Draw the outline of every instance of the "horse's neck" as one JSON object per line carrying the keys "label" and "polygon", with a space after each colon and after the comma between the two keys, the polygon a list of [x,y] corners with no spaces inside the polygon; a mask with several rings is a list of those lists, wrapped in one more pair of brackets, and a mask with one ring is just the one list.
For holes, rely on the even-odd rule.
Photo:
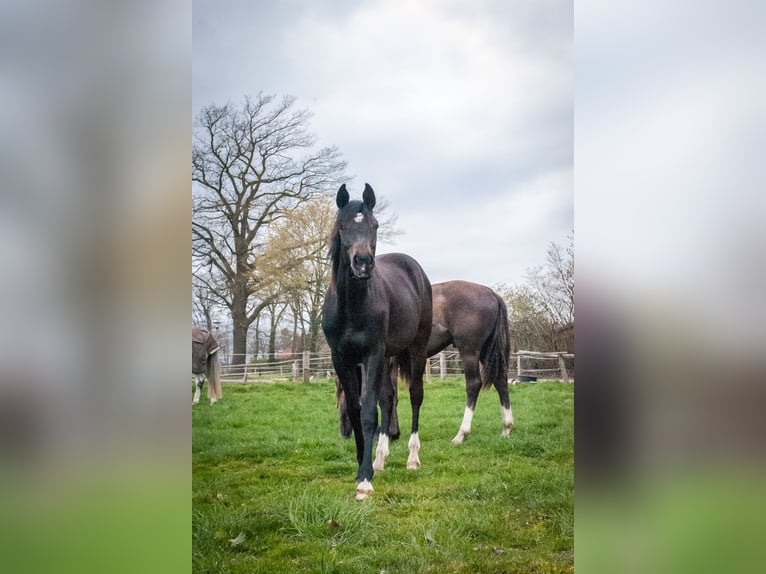
{"label": "horse's neck", "polygon": [[353,314],[358,311],[361,312],[365,307],[369,291],[369,280],[364,281],[354,279],[349,268],[341,269],[340,268],[336,283],[336,289],[338,298],[339,310],[341,313],[345,311]]}

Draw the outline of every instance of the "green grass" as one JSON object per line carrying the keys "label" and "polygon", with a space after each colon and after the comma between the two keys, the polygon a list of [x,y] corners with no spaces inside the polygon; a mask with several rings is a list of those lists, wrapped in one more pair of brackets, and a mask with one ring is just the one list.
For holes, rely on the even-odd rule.
{"label": "green grass", "polygon": [[364,502],[354,501],[356,465],[354,441],[339,438],[333,382],[325,380],[308,384],[235,384],[224,386],[224,399],[212,407],[204,401],[193,408],[193,509],[192,524],[193,568],[194,572],[264,572],[392,573],[573,572],[573,386],[556,383],[514,386],[511,390],[511,401],[516,424],[509,438],[502,439],[499,401],[493,389],[480,394],[472,431],[461,446],[451,445],[465,407],[465,389],[462,377],[426,385],[420,428],[422,467],[416,471],[405,470],[411,414],[407,390],[401,389],[399,411],[402,439],[391,444],[385,470],[374,477],[375,492]]}

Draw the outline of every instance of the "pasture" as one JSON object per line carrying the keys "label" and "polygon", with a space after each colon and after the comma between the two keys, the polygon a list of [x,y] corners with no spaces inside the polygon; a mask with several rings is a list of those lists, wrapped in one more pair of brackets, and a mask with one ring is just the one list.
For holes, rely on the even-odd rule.
{"label": "pasture", "polygon": [[559,383],[521,384],[510,389],[515,425],[507,439],[501,438],[500,404],[495,389],[481,391],[471,433],[462,445],[450,444],[465,408],[465,381],[460,377],[426,383],[424,403],[420,413],[421,469],[414,471],[405,469],[411,415],[407,388],[400,386],[399,417],[403,438],[392,443],[385,470],[374,475],[372,496],[362,503],[354,500],[356,463],[354,441],[340,438],[332,379],[307,384],[224,384],[223,399],[213,406],[204,401],[193,408],[192,566],[194,572],[292,573],[296,572],[361,573],[440,573],[519,572],[542,573],[573,572],[573,386]]}

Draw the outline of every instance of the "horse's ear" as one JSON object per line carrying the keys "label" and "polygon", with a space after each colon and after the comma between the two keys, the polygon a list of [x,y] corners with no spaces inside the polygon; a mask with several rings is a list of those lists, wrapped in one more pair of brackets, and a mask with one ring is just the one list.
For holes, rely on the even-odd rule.
{"label": "horse's ear", "polygon": [[363,193],[363,202],[371,211],[374,207],[376,202],[375,194],[372,188],[369,184],[365,183],[365,187]]}
{"label": "horse's ear", "polygon": [[346,189],[345,183],[340,186],[340,187],[337,193],[336,198],[336,203],[339,209],[344,207],[349,201],[349,195]]}

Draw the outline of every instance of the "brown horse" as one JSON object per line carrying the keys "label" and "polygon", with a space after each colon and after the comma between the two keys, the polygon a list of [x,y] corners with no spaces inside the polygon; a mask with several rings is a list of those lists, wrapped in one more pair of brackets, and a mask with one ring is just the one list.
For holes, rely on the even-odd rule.
{"label": "brown horse", "polygon": [[210,332],[204,329],[192,327],[192,373],[196,383],[193,404],[199,404],[200,395],[204,382],[208,381],[208,395],[211,404],[215,404],[222,396],[218,355],[219,344]]}
{"label": "brown horse", "polygon": [[362,201],[350,201],[345,184],[339,188],[336,198],[338,210],[330,241],[331,283],[324,302],[322,327],[331,350],[333,364],[346,398],[346,406],[356,442],[358,468],[356,493],[357,500],[364,500],[373,490],[371,481],[375,470],[382,470],[388,451],[388,434],[380,433],[374,465],[372,459],[372,446],[378,423],[378,403],[381,403],[381,426],[388,429],[393,407],[389,361],[395,359],[405,379],[409,381],[412,422],[407,469],[420,467],[418,429],[419,411],[423,398],[423,376],[427,359],[426,350],[432,323],[432,296],[430,282],[421,267],[412,257],[397,252],[376,257],[377,223],[372,211],[376,201],[373,189],[366,183]]}
{"label": "brown horse", "polygon": [[471,424],[480,389],[494,386],[498,393],[501,405],[502,423],[502,436],[507,437],[514,422],[508,393],[508,371],[510,359],[510,340],[507,309],[503,299],[489,287],[466,281],[455,280],[433,285],[433,327],[428,346],[429,357],[436,354],[452,343],[456,346],[460,354],[465,372],[467,401],[463,419],[457,434],[451,441],[459,445],[471,431]]}
{"label": "brown horse", "polygon": [[[427,349],[428,356],[433,356],[451,344],[455,345],[460,353],[465,373],[467,401],[463,419],[457,434],[451,441],[459,445],[469,433],[480,389],[495,386],[500,399],[502,419],[502,436],[507,437],[514,422],[509,398],[508,383],[508,372],[510,357],[509,329],[506,305],[500,296],[488,287],[471,282],[455,280],[432,285],[433,301],[433,325]],[[346,404],[342,392],[338,391],[337,401],[340,417],[340,431],[342,436],[350,436],[350,426],[345,412]],[[390,437],[399,437],[398,423],[395,408],[388,433]],[[397,388],[395,367],[392,366],[392,391],[396,396]]]}

